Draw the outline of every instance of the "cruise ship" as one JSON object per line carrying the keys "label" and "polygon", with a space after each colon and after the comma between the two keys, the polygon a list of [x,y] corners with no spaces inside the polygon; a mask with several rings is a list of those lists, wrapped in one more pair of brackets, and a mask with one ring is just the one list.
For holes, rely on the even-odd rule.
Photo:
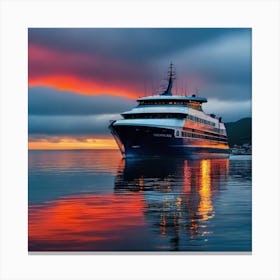
{"label": "cruise ship", "polygon": [[172,63],[171,62],[168,73],[168,86],[162,93],[154,95],[142,97],[137,99],[138,105],[130,110],[122,113],[123,119],[111,121],[109,128],[124,158],[169,156],[182,157],[196,156],[203,157],[228,157],[230,152],[228,144],[226,129],[221,117],[217,118],[213,113],[209,115],[203,112],[202,104],[207,102],[207,98],[199,97],[194,94],[190,96],[182,95],[172,95],[172,88],[175,76]]}

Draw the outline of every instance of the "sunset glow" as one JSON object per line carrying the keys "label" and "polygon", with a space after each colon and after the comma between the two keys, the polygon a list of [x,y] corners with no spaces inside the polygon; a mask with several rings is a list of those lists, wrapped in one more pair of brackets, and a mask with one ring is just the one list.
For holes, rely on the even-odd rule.
{"label": "sunset glow", "polygon": [[94,77],[90,80],[83,79],[77,76],[75,76],[60,74],[62,75],[44,75],[39,77],[29,78],[29,86],[43,86],[52,87],[59,90],[63,90],[72,92],[80,94],[93,95],[107,94],[115,96],[120,96],[128,98],[134,99],[141,96],[144,96],[143,92],[136,92],[135,89],[131,89],[123,87],[124,88],[114,86],[107,83],[102,84],[94,82]]}
{"label": "sunset glow", "polygon": [[[121,96],[135,99],[136,97],[143,96],[144,86],[142,91],[137,91],[137,87],[130,80],[124,81],[112,77],[112,72],[117,71],[114,73],[125,71],[125,67],[118,65],[118,62],[114,61],[106,61],[106,59],[101,61],[100,57],[91,56],[83,53],[73,52],[64,52],[30,44],[29,47],[29,68],[28,83],[29,87],[40,86],[52,87],[58,90],[64,90],[80,94],[93,95],[108,94],[116,96]],[[103,72],[103,75],[107,75],[107,80],[100,76],[99,71]],[[104,69],[100,70],[100,65],[102,65]],[[122,68],[114,70],[118,66]]]}
{"label": "sunset glow", "polygon": [[61,138],[59,141],[55,142],[51,142],[47,140],[41,141],[29,141],[28,146],[29,150],[57,150],[78,149],[118,149],[116,143],[113,138],[111,139],[87,139],[84,141],[80,141],[75,139],[69,138]]}

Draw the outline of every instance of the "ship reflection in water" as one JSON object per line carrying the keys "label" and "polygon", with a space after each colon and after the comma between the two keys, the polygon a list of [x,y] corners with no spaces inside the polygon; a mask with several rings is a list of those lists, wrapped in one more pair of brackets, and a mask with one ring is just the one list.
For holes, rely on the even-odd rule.
{"label": "ship reflection in water", "polygon": [[[117,154],[99,151],[94,161],[89,161],[94,152],[81,155],[77,152],[65,152],[59,156],[72,158],[72,166],[67,159],[67,167],[54,171],[51,166],[35,168],[38,164],[38,153],[30,154],[31,163],[29,169],[29,251],[36,251],[251,251],[251,157],[245,156],[228,159],[205,159],[195,160],[181,159],[123,160],[119,159]],[[68,185],[63,191],[56,190],[51,198],[44,199],[48,191],[47,184],[40,193],[35,187],[35,182],[45,177],[50,179],[49,184]],[[51,162],[51,157],[45,153],[44,161]],[[74,161],[87,154],[88,160]],[[58,178],[49,177],[54,172]]]}
{"label": "ship reflection in water", "polygon": [[207,241],[207,237],[213,233],[208,221],[215,216],[215,210],[212,202],[212,198],[225,185],[228,174],[229,159],[209,160],[205,159],[192,161],[184,160],[164,159],[166,160],[155,160],[137,161],[127,160],[125,163],[125,168],[120,171],[116,179],[115,187],[115,191],[118,195],[129,191],[142,194],[145,205],[144,214],[145,218],[155,232],[167,241],[164,246],[159,247],[159,249],[175,250],[191,250],[195,249],[202,250],[206,248],[203,242],[201,248],[196,247],[197,242],[189,242],[190,240]]}

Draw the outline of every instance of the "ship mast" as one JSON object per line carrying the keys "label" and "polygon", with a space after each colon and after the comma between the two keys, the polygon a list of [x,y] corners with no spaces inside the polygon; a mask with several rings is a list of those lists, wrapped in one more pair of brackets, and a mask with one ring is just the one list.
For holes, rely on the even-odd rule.
{"label": "ship mast", "polygon": [[175,73],[174,71],[172,62],[171,62],[169,67],[168,76],[168,85],[167,89],[160,95],[167,95],[171,96],[172,94],[171,89],[172,91],[173,82],[175,79]]}

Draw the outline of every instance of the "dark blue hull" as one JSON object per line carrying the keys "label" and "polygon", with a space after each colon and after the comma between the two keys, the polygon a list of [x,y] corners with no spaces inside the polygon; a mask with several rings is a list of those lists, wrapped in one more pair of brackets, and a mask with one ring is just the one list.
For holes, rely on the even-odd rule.
{"label": "dark blue hull", "polygon": [[117,126],[111,125],[110,128],[112,133],[115,138],[124,157],[130,158],[137,157],[160,157],[164,156],[186,157],[228,157],[230,151],[227,144],[222,144],[217,142],[204,139],[195,139],[175,137],[173,129],[142,126],[127,126],[123,125]]}

